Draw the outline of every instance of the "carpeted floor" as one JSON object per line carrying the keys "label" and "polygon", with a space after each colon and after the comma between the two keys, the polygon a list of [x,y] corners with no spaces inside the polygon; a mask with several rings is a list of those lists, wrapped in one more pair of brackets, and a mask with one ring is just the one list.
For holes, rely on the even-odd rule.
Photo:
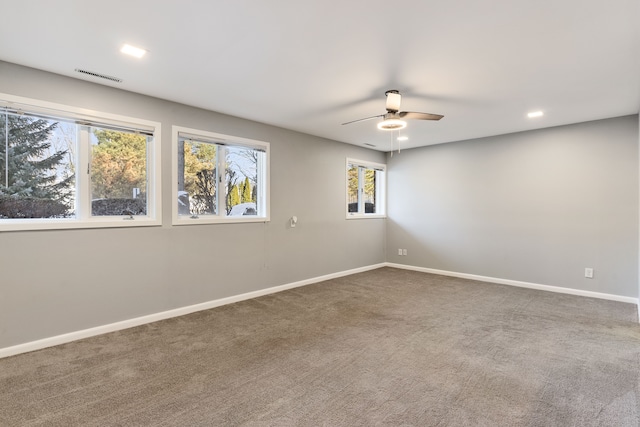
{"label": "carpeted floor", "polygon": [[640,334],[635,305],[485,283],[389,268],[383,268],[131,329],[0,360],[0,426],[532,426],[639,426],[639,379]]}

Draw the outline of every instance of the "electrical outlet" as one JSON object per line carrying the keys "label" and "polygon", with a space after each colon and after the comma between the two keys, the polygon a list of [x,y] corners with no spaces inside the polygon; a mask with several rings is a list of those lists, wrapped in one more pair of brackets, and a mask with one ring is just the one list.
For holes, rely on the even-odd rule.
{"label": "electrical outlet", "polygon": [[585,278],[593,278],[594,272],[593,268],[585,268]]}
{"label": "electrical outlet", "polygon": [[401,256],[404,254],[401,252],[403,252],[402,249],[398,249],[398,255]]}
{"label": "electrical outlet", "polygon": [[405,256],[407,255],[407,249],[402,249],[402,255]]}

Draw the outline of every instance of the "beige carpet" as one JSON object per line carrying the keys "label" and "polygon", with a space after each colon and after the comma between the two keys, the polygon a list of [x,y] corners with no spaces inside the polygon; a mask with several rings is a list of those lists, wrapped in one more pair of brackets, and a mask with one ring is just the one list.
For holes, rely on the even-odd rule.
{"label": "beige carpet", "polygon": [[640,333],[634,305],[471,281],[388,268],[383,268],[165,321],[0,360],[0,426],[533,426],[638,426]]}

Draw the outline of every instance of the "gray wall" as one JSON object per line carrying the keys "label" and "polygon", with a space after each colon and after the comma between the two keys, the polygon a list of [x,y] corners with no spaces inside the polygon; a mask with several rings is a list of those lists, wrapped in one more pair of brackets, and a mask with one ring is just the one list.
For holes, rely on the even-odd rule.
{"label": "gray wall", "polygon": [[[345,158],[350,157],[384,163],[384,154],[369,150],[215,113],[11,64],[0,61],[0,92],[116,114],[162,122],[163,227],[16,232],[0,232],[0,348],[203,302],[378,263],[385,261],[384,219],[349,221],[345,220]],[[171,227],[171,124],[271,142],[271,222]],[[286,227],[292,215],[298,215],[298,226],[293,229]]]}
{"label": "gray wall", "polygon": [[[389,219],[387,225],[387,261],[428,268],[634,297],[638,297],[638,116],[629,116],[559,127],[425,147],[405,151],[388,159],[389,187]],[[595,269],[594,279],[586,279],[583,272],[587,266]],[[408,248],[408,256],[397,256],[397,248]]]}
{"label": "gray wall", "polygon": [[[194,304],[387,261],[416,266],[628,296],[638,297],[638,115],[408,150],[388,159],[388,220],[345,220],[345,157],[386,163],[381,153],[220,114],[23,67],[0,61],[0,92],[162,122],[163,227],[0,233],[0,348]],[[170,169],[171,124],[271,142],[271,223],[171,226]],[[291,215],[298,215],[299,225],[293,230],[286,226]],[[595,279],[584,279],[584,267],[595,268]],[[397,248],[408,248],[408,257],[397,257]]]}

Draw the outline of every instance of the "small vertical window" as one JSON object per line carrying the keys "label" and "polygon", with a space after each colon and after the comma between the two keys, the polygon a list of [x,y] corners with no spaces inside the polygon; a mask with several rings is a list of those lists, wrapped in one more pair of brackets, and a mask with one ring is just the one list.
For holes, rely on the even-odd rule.
{"label": "small vertical window", "polygon": [[384,216],[386,212],[385,206],[386,176],[386,165],[350,159],[347,159],[347,218],[361,217]]}
{"label": "small vertical window", "polygon": [[174,224],[195,224],[200,223],[262,221],[268,220],[268,162],[269,144],[264,142],[194,130],[174,126],[174,169],[175,185]]}

